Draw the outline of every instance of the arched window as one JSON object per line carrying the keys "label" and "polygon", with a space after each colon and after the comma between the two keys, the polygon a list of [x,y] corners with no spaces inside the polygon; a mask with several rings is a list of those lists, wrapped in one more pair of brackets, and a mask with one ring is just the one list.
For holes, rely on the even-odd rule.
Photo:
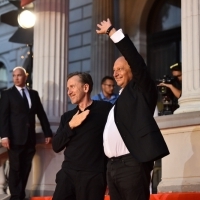
{"label": "arched window", "polygon": [[7,74],[5,65],[1,62],[0,63],[0,91],[7,88]]}
{"label": "arched window", "polygon": [[151,10],[148,18],[147,29],[147,63],[150,69],[151,74],[154,79],[162,78],[164,74],[165,75],[171,75],[170,69],[169,67],[173,64],[177,62],[181,62],[181,0],[156,0]]}
{"label": "arched window", "polygon": [[150,34],[154,33],[168,30],[182,26],[181,25],[181,1],[179,0],[164,0],[166,1],[160,0],[162,1],[156,1],[151,11],[150,16],[148,23],[150,23],[150,26],[148,26],[148,33]]}

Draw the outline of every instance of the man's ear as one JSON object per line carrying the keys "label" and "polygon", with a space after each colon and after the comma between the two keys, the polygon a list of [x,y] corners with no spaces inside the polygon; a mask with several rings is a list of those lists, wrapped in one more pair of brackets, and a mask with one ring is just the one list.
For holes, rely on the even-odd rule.
{"label": "man's ear", "polygon": [[83,88],[84,86],[83,90],[84,89],[85,94],[86,93],[88,93],[89,89],[89,84],[84,84]]}
{"label": "man's ear", "polygon": [[26,81],[28,79],[29,73],[26,73],[25,75],[26,77]]}

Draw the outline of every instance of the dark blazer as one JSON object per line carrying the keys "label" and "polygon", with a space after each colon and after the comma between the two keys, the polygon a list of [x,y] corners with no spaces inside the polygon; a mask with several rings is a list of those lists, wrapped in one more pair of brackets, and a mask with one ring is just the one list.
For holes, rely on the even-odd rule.
{"label": "dark blazer", "polygon": [[28,89],[30,96],[32,105],[30,110],[25,107],[23,99],[21,95],[15,86],[14,86],[6,90],[2,91],[1,95],[0,104],[0,138],[8,137],[11,143],[17,145],[22,145],[26,143],[29,133],[32,141],[35,142],[36,138],[35,133],[35,115],[37,114],[41,124],[45,137],[52,137],[52,132],[46,115],[42,105],[37,91]]}
{"label": "dark blazer", "polygon": [[125,144],[132,155],[140,162],[146,162],[155,160],[163,157],[169,154],[168,149],[161,133],[153,117],[154,112],[157,101],[157,91],[155,83],[151,78],[147,70],[147,67],[143,59],[136,49],[129,37],[125,36],[126,37],[119,42],[115,44],[119,50],[125,58],[130,66],[133,74],[133,79],[126,85],[118,99],[116,103],[114,112],[115,118],[115,122]]}

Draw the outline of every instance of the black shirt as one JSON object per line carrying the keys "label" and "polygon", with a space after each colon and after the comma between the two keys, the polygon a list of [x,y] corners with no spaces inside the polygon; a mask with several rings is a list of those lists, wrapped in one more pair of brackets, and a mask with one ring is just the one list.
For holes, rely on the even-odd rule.
{"label": "black shirt", "polygon": [[107,118],[109,112],[112,106],[112,104],[108,102],[100,101],[93,101],[93,103],[84,110],[89,109],[90,112],[86,119],[83,121],[81,125],[73,129],[70,128],[68,123],[71,119],[78,111],[78,106],[74,109],[65,113],[62,115],[60,124],[55,136],[54,137],[52,142],[54,151],[58,152],[62,150],[66,147],[65,152],[64,150],[65,159],[62,165],[62,167],[70,168],[75,170],[90,171],[94,171],[103,172],[105,169],[105,156],[103,148],[103,132]]}

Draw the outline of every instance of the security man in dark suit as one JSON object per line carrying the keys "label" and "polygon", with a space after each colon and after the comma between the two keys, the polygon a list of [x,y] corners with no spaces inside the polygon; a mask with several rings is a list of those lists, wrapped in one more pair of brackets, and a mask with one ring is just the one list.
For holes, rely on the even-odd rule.
{"label": "security man in dark suit", "polygon": [[169,154],[168,149],[161,133],[153,117],[157,100],[157,93],[156,86],[149,74],[145,63],[143,59],[136,49],[134,45],[127,35],[124,35],[121,29],[117,31],[112,25],[109,19],[107,19],[96,25],[99,28],[96,33],[109,35],[123,56],[120,57],[115,61],[113,69],[114,73],[114,77],[117,83],[121,88],[120,94],[115,104],[110,111],[104,131],[104,151],[109,159],[107,166],[107,178],[109,191],[111,200],[148,200],[149,198],[150,173],[153,168],[154,161]]}
{"label": "security man in dark suit", "polygon": [[8,149],[9,162],[10,166],[9,177],[8,183],[11,195],[10,200],[23,200],[25,197],[25,190],[29,174],[30,173],[32,160],[35,153],[36,136],[35,129],[35,115],[37,114],[38,117],[45,135],[45,143],[47,144],[51,142],[52,133],[49,122],[46,115],[42,105],[37,91],[32,90],[26,87],[27,74],[24,68],[20,67],[13,68],[13,78],[14,86],[2,92],[0,102],[0,136],[2,140],[2,146]]}

